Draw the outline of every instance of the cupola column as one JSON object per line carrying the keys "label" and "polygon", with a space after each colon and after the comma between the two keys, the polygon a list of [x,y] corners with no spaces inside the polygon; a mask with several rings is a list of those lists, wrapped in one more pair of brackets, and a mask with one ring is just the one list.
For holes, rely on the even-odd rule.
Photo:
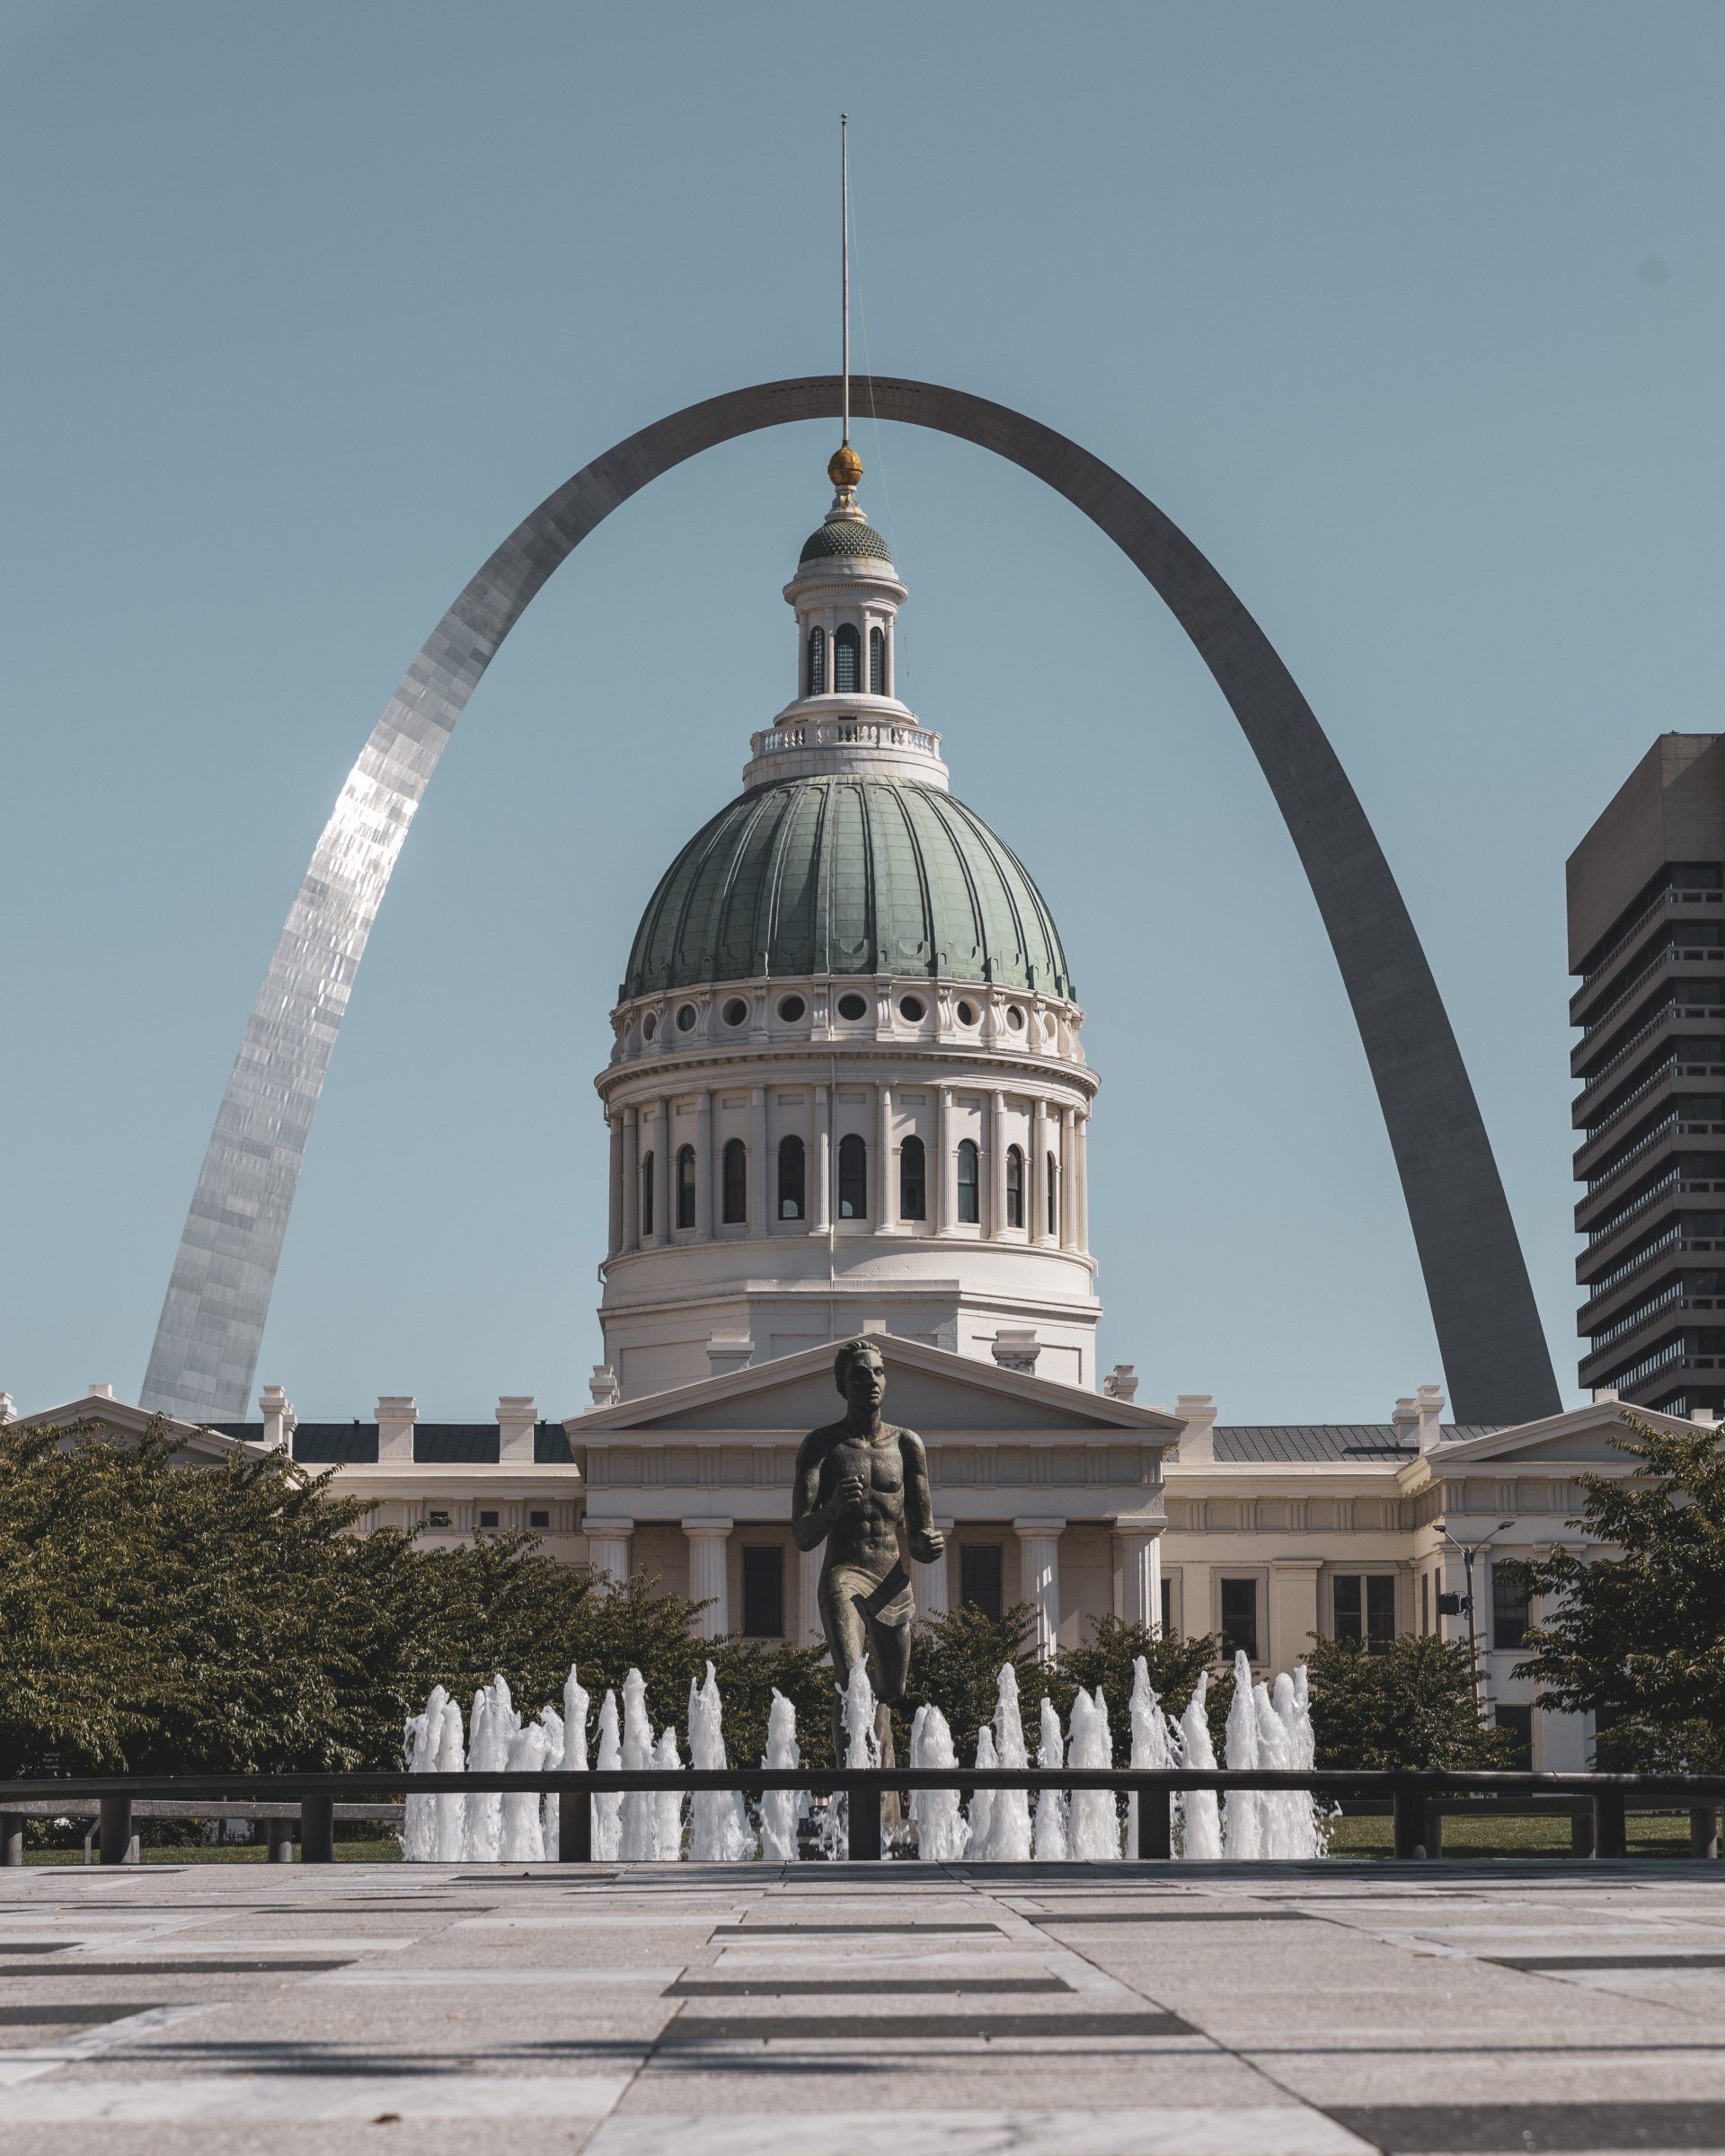
{"label": "cupola column", "polygon": [[809,1143],[807,1150],[805,1206],[811,1234],[827,1235],[830,1224],[831,1185],[829,1088],[824,1084],[812,1088]]}
{"label": "cupola column", "polygon": [[638,1250],[640,1240],[639,1214],[639,1165],[640,1138],[638,1109],[629,1105],[621,1110],[622,1139],[621,1180],[622,1189],[622,1252],[628,1253]]}
{"label": "cupola column", "polygon": [[933,1183],[937,1209],[933,1225],[936,1235],[946,1233],[957,1217],[955,1141],[952,1133],[952,1098],[951,1086],[942,1085],[937,1090],[937,1163]]}
{"label": "cupola column", "polygon": [[615,1258],[624,1248],[624,1143],[622,1109],[615,1109],[607,1118],[609,1131],[609,1217],[607,1256]]}
{"label": "cupola column", "polygon": [[1034,1101],[1032,1123],[1032,1157],[1027,1171],[1030,1183],[1028,1220],[1033,1241],[1043,1244],[1051,1239],[1053,1225],[1048,1217],[1048,1180],[1047,1165],[1049,1148],[1048,1103],[1039,1097]]}
{"label": "cupola column", "polygon": [[675,1203],[675,1175],[668,1150],[670,1124],[668,1102],[662,1098],[654,1103],[651,1112],[651,1127],[653,1166],[653,1200],[650,1233],[646,1238],[650,1245],[665,1245],[672,1240],[670,1224]]}
{"label": "cupola column", "polygon": [[1069,1250],[1076,1248],[1075,1202],[1077,1178],[1075,1171],[1075,1111],[1069,1106],[1061,1109],[1060,1185],[1060,1205],[1059,1241],[1062,1248]]}
{"label": "cupola column", "polygon": [[765,1235],[770,1216],[766,1095],[765,1087],[756,1086],[750,1092],[750,1134],[748,1150],[748,1209],[750,1235]]}
{"label": "cupola column", "polygon": [[988,1145],[989,1204],[989,1233],[995,1239],[1003,1239],[1006,1226],[1006,1121],[1004,1095],[998,1091],[989,1096]]}
{"label": "cupola column", "polygon": [[877,1162],[877,1195],[876,1215],[879,1233],[892,1233],[897,1224],[893,1170],[894,1162],[891,1091],[884,1082],[878,1090]]}
{"label": "cupola column", "polygon": [[1089,1247],[1088,1219],[1087,1146],[1088,1115],[1081,1114],[1075,1118],[1075,1248],[1082,1253],[1087,1253]]}
{"label": "cupola column", "polygon": [[703,1090],[697,1096],[695,1153],[694,1233],[699,1240],[712,1238],[714,1213],[712,1195],[714,1174],[712,1139],[712,1096],[710,1090]]}

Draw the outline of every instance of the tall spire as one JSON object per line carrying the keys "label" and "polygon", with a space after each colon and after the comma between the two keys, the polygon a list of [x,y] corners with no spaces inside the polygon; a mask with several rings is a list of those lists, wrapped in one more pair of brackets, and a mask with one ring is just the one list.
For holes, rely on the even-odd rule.
{"label": "tall spire", "polygon": [[862,514],[855,500],[855,487],[862,473],[862,463],[849,443],[850,409],[849,219],[847,113],[840,112],[842,393],[842,444],[830,460],[827,473],[836,491],[829,517],[841,517],[861,520]]}

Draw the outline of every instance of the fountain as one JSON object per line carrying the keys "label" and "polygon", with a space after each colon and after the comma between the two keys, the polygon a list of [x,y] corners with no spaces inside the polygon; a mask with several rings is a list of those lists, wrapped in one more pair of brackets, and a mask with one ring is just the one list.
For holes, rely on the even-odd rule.
{"label": "fountain", "polygon": [[[1122,1855],[1119,1804],[1110,1790],[1024,1791],[973,1789],[967,1816],[956,1789],[913,1790],[908,1807],[909,1848],[927,1861],[1114,1861]],[[696,1861],[796,1860],[808,1797],[795,1790],[764,1793],[757,1836],[740,1791],[692,1792],[685,1836],[685,1794],[671,1789],[598,1795],[592,1799],[592,1853],[598,1861]],[[478,1793],[406,1798],[401,1842],[410,1861],[535,1862],[556,1853],[559,1838],[556,1795]],[[1177,1798],[1175,1847],[1185,1860],[1307,1860],[1325,1855],[1324,1814],[1307,1791],[1230,1791],[1222,1805],[1214,1791],[1190,1790]],[[474,1694],[464,1763],[474,1772],[586,1771],[589,1698],[571,1666],[559,1710],[549,1704],[525,1725],[500,1675]],[[1315,1748],[1305,1666],[1262,1684],[1240,1654],[1224,1744],[1229,1768],[1310,1771]],[[1136,1659],[1128,1710],[1131,1767],[1146,1772],[1216,1766],[1207,1715],[1208,1674],[1202,1674],[1178,1723],[1162,1709],[1141,1657]],[[618,1697],[607,1690],[598,1713],[597,1768],[678,1771],[682,1761],[674,1727],[654,1736],[641,1671],[631,1668]],[[1101,1687],[1075,1693],[1066,1735],[1050,1700],[1039,1702],[1038,1763],[1048,1771],[1111,1766],[1114,1743]],[[408,1773],[463,1772],[464,1731],[459,1705],[438,1684],[403,1729],[403,1760]],[[1016,1666],[1007,1662],[998,1673],[995,1717],[977,1731],[975,1767],[1023,1768],[1029,1762]],[[878,1703],[863,1661],[836,1698],[846,1766],[879,1767]],[[689,1691],[687,1739],[691,1767],[721,1771],[727,1763],[721,1700],[712,1662]],[[942,1770],[958,1764],[951,1728],[936,1706],[917,1708],[910,1733],[909,1764]],[[763,1765],[792,1769],[801,1763],[792,1701],[774,1691]],[[823,1856],[842,1860],[848,1849],[848,1807],[842,1797],[827,1804],[817,1842]],[[1136,1851],[1136,1798],[1128,1799],[1127,1851]]]}

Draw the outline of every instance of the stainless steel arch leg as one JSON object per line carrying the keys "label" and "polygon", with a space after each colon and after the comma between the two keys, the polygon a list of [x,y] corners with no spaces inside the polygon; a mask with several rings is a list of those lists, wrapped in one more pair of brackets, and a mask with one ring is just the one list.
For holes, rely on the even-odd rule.
{"label": "stainless steel arch leg", "polygon": [[[905,380],[864,377],[853,384],[855,409],[965,437],[1024,467],[1064,495],[1115,540],[1168,604],[1222,687],[1270,783],[1318,902],[1361,1033],[1402,1180],[1457,1421],[1510,1422],[1556,1411],[1559,1394],[1522,1254],[1480,1114],[1445,1009],[1385,858],[1323,732],[1266,637],[1214,567],[1146,496],[1077,445],[1021,414],[960,391]],[[674,465],[718,443],[777,424],[836,415],[839,380],[825,376],[745,388],[691,407],[629,437],[572,477],[518,526],[463,591],[416,658],[351,772],[296,896],[243,1036],[192,1199],[145,1381],[144,1405],[199,1421],[243,1419],[298,1170],[358,962],[408,828],[456,720],[500,644],[548,577],[613,508]]]}

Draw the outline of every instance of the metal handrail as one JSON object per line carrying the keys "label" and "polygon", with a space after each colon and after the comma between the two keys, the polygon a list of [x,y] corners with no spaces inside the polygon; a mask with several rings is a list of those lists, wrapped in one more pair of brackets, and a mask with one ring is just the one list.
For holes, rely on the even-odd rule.
{"label": "metal handrail", "polygon": [[1697,1820],[1725,1800],[1725,1776],[1470,1770],[983,1769],[954,1767],[778,1768],[433,1772],[362,1771],[341,1773],[141,1775],[0,1780],[0,1838],[12,1847],[14,1801],[96,1797],[100,1803],[102,1861],[124,1863],[131,1848],[133,1800],[150,1798],[296,1798],[300,1801],[302,1851],[306,1861],[332,1861],[335,1799],[474,1793],[554,1794],[559,1798],[559,1860],[591,1862],[591,1798],[622,1793],[785,1790],[849,1798],[849,1856],[857,1861],[880,1859],[882,1800],[889,1792],[925,1789],[1106,1790],[1137,1798],[1137,1857],[1157,1860],[1172,1855],[1172,1798],[1185,1791],[1304,1791],[1317,1796],[1389,1797],[1393,1804],[1395,1855],[1421,1855],[1431,1841],[1426,1810],[1432,1799],[1469,1792],[1495,1797],[1579,1796],[1593,1800],[1596,1856],[1624,1856],[1627,1801],[1679,1799]]}

